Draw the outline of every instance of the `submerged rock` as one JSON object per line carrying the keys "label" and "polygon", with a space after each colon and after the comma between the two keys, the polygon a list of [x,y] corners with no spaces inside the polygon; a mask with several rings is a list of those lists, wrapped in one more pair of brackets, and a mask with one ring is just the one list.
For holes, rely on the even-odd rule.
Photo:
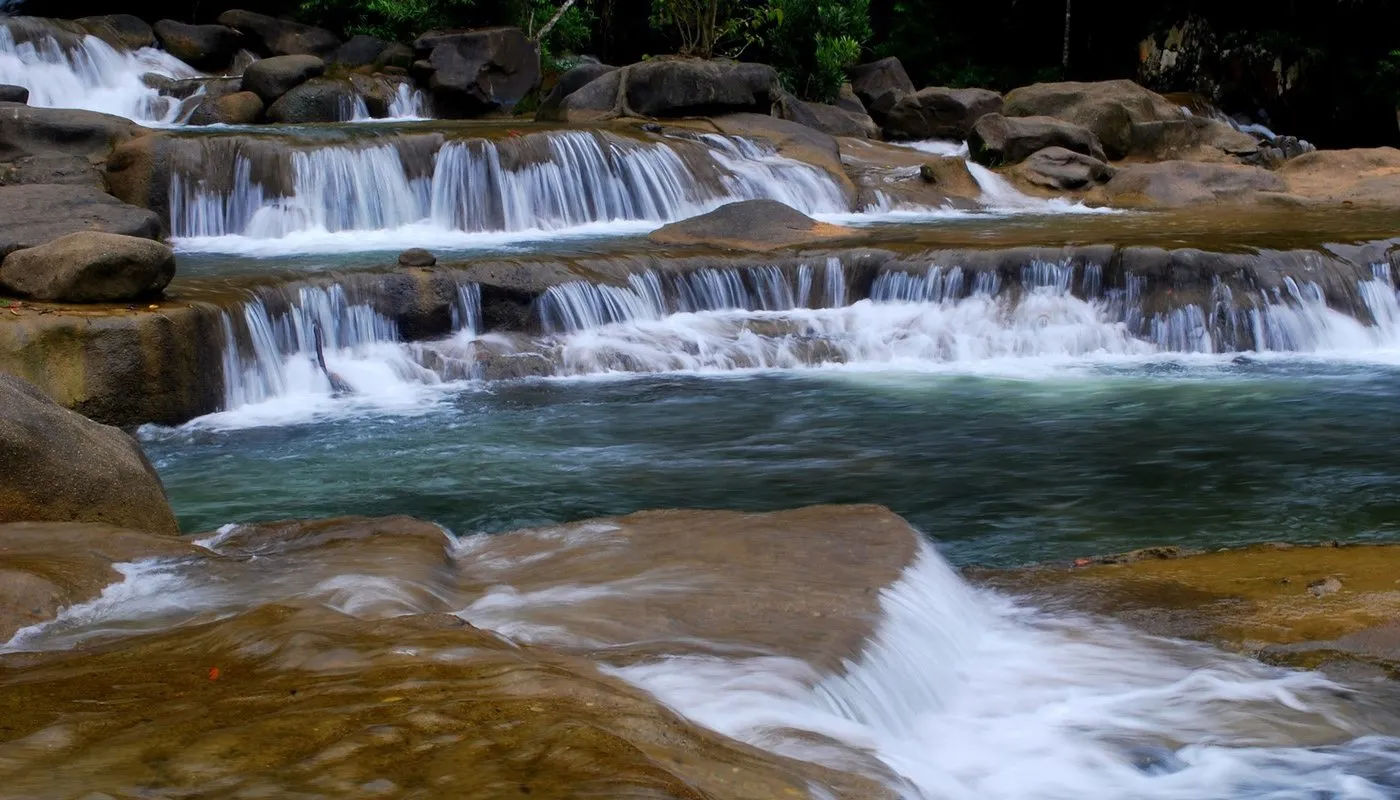
{"label": "submerged rock", "polygon": [[19,629],[51,620],[62,610],[97,598],[106,587],[122,579],[113,565],[161,556],[188,556],[198,551],[190,542],[162,533],[147,533],[99,523],[11,522],[0,524],[0,644],[7,642]]}
{"label": "submerged rock", "polygon": [[205,71],[219,71],[229,66],[241,44],[242,38],[239,32],[223,25],[191,25],[167,19],[156,22],[154,27],[155,36],[166,51],[197,69]]}
{"label": "submerged rock", "polygon": [[671,245],[709,245],[731,249],[763,251],[804,244],[813,244],[853,236],[857,232],[851,228],[819,222],[784,204],[770,200],[750,200],[727,204],[711,212],[667,225],[652,233],[649,238],[656,243]]}
{"label": "submerged rock", "polygon": [[174,252],[163,243],[148,239],[93,231],[82,231],[66,235],[41,245],[11,253],[0,262],[0,288],[12,294],[49,302],[100,303],[122,302],[159,295],[174,276],[176,267]]}
{"label": "submerged rock", "polygon": [[30,383],[0,372],[0,406],[6,410],[0,417],[0,463],[7,465],[0,477],[0,522],[40,521],[100,523],[158,533],[178,533],[178,526],[159,479],[136,442],[119,429],[96,423],[59,405]]}

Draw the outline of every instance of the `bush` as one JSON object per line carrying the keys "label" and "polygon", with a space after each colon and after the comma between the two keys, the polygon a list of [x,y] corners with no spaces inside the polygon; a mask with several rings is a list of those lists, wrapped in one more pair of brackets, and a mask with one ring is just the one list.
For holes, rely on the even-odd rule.
{"label": "bush", "polygon": [[300,8],[301,19],[350,35],[365,34],[391,41],[410,41],[418,34],[431,29],[453,27],[467,21],[467,13],[474,6],[474,0],[304,0]]}
{"label": "bush", "polygon": [[777,28],[768,39],[772,65],[778,69],[790,91],[805,99],[825,102],[835,97],[845,79],[846,69],[860,61],[864,45],[870,38],[869,0],[775,0]]}

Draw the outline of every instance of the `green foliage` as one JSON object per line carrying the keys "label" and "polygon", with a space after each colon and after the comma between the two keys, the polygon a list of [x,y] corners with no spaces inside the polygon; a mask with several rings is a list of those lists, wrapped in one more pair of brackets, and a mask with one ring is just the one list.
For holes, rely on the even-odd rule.
{"label": "green foliage", "polygon": [[[584,0],[579,0],[565,12],[539,43],[542,70],[546,72],[562,72],[574,65],[573,56],[585,50],[592,39],[596,16]],[[512,15],[512,23],[523,30],[533,39],[558,10],[560,3],[555,0],[517,0]]]}
{"label": "green foliage", "polygon": [[375,36],[391,41],[411,41],[415,35],[431,29],[450,27],[462,24],[467,18],[467,12],[474,6],[474,0],[304,0],[300,7],[300,18],[311,23],[342,31],[347,35],[364,34]]}
{"label": "green foliage", "polygon": [[804,99],[827,102],[835,97],[844,81],[847,68],[860,61],[864,45],[871,37],[869,0],[772,0],[776,9],[776,28],[767,40],[771,62],[779,70],[790,90]]}

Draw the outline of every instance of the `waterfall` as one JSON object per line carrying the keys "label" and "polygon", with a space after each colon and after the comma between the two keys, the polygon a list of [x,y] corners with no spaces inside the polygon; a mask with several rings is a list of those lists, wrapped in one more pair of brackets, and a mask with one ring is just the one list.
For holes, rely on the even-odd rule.
{"label": "waterfall", "polygon": [[[639,141],[604,132],[572,131],[526,135],[497,142],[483,140],[451,141],[439,146],[425,165],[416,162],[409,152],[427,137],[393,137],[362,145],[291,145],[270,152],[266,140],[202,138],[181,145],[203,151],[190,154],[171,176],[171,230],[186,248],[230,246],[201,240],[232,236],[265,241],[294,237],[300,249],[364,247],[362,240],[327,235],[350,231],[392,234],[410,229],[418,245],[437,236],[500,232],[554,231],[598,223],[637,221],[657,224],[698,214],[736,199],[772,198],[809,213],[846,212],[846,200],[835,180],[819,169],[780,157],[770,148],[726,137],[706,137],[703,143],[689,140]],[[198,169],[212,160],[234,164],[231,182],[214,181]],[[286,185],[274,185],[258,178],[269,175],[287,175]]]}
{"label": "waterfall", "polygon": [[121,51],[92,35],[71,31],[57,23],[35,18],[0,19],[0,84],[21,85],[30,91],[29,105],[41,107],[84,109],[123,116],[145,124],[171,124],[177,122],[183,108],[180,100],[163,96],[143,81],[143,75],[150,73],[169,78],[197,77],[198,72],[169,54],[150,48],[133,51]]}

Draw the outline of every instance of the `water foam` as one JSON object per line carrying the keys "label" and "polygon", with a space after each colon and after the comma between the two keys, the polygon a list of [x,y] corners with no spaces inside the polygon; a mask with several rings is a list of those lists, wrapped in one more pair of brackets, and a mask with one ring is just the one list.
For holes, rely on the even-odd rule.
{"label": "water foam", "polygon": [[[1400,740],[1373,728],[1343,689],[1316,674],[1274,669],[1192,644],[1154,639],[1103,621],[1039,613],[967,587],[930,548],[883,597],[884,620],[864,654],[837,675],[817,676],[788,659],[668,659],[612,670],[702,725],[784,755],[858,767],[868,751],[888,770],[885,779],[903,796],[963,800],[1066,800],[1083,797],[1197,800],[1201,797],[1295,799],[1322,797],[1379,800],[1400,791]],[[811,733],[847,749],[842,757],[831,744],[814,744]]]}

